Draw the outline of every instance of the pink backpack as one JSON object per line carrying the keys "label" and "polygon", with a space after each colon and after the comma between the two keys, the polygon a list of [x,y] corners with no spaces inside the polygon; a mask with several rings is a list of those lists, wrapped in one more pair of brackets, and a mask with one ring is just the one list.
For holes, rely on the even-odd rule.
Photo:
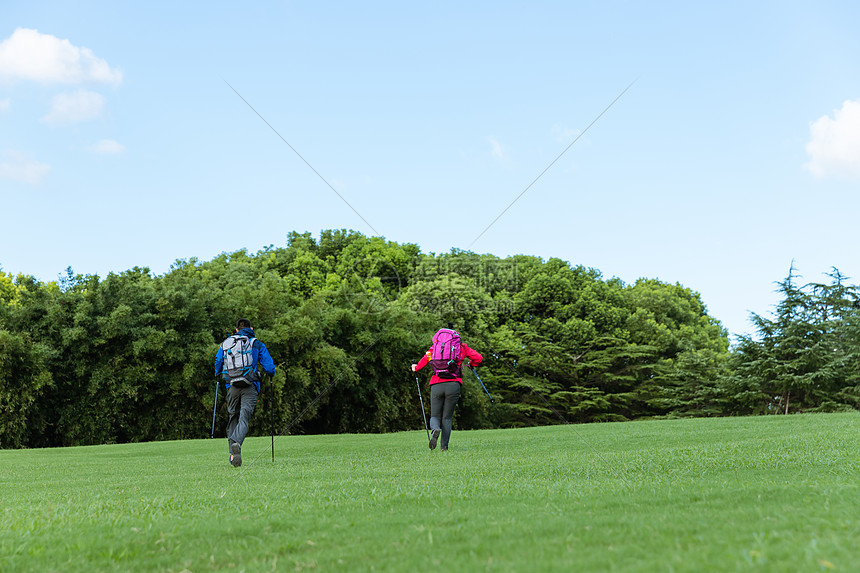
{"label": "pink backpack", "polygon": [[431,359],[430,363],[437,377],[444,379],[452,379],[461,377],[461,370],[458,361],[461,355],[461,341],[459,333],[454,330],[446,328],[442,328],[437,331],[433,337],[431,351]]}

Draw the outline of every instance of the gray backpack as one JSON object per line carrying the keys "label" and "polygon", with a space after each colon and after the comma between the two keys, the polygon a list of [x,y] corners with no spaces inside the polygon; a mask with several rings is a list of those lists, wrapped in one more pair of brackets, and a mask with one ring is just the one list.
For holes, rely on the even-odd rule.
{"label": "gray backpack", "polygon": [[226,382],[242,387],[258,380],[258,374],[253,366],[252,350],[256,339],[251,337],[235,335],[226,339],[221,345],[224,359],[222,370],[222,374]]}

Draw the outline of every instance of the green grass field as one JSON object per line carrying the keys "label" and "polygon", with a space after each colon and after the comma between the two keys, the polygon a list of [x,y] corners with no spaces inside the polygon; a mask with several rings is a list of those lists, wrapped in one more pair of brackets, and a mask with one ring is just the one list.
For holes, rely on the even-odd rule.
{"label": "green grass field", "polygon": [[0,452],[0,571],[427,571],[860,571],[860,414],[822,414],[599,424],[453,433],[450,452],[428,451],[424,431],[382,435],[289,436],[275,438],[276,462],[271,461],[270,438],[250,438],[243,449],[244,466],[236,470],[228,465],[225,439]]}

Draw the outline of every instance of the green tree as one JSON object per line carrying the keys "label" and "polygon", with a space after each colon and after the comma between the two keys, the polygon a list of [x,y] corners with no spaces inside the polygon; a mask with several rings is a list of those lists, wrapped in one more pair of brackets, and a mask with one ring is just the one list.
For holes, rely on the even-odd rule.
{"label": "green tree", "polygon": [[835,269],[830,275],[834,282],[830,285],[818,284],[799,286],[793,264],[787,278],[780,283],[778,291],[782,296],[772,320],[754,313],[752,319],[757,331],[757,338],[742,337],[732,357],[732,375],[726,377],[725,385],[735,408],[742,413],[786,413],[820,408],[839,409],[836,398],[854,403],[850,389],[857,379],[855,311],[854,306],[857,296],[855,288],[845,284],[845,277]]}
{"label": "green tree", "polygon": [[0,329],[0,448],[17,448],[29,446],[47,427],[49,413],[40,409],[41,399],[51,388],[53,382],[49,367],[51,350],[43,344],[35,343],[25,335],[19,335]]}
{"label": "green tree", "polygon": [[[436,328],[452,321],[470,344],[486,356],[481,376],[497,402],[492,406],[468,370],[455,423],[457,428],[469,428],[621,420],[652,416],[715,415],[746,390],[763,400],[774,393],[773,383],[744,380],[738,387],[714,385],[728,353],[724,330],[690,289],[646,279],[629,286],[616,279],[605,280],[598,270],[525,255],[504,258],[454,249],[447,254],[422,254],[417,245],[397,243],[342,229],[322,231],[318,240],[309,233],[289,232],[286,246],[223,253],[208,261],[178,260],[162,277],[140,267],[104,277],[76,275],[70,267],[58,282],[40,283],[31,277],[0,274],[0,340],[10,369],[0,381],[0,403],[28,429],[11,431],[4,445],[25,447],[199,437],[208,436],[214,397],[214,356],[219,342],[231,333],[237,317],[250,317],[279,367],[273,380],[266,379],[256,415],[267,421],[272,415],[278,432],[382,432],[421,427],[409,360],[421,356]],[[810,320],[828,324],[806,357],[810,366],[835,344],[842,350],[817,379],[792,381],[790,402],[828,407],[825,398],[843,405],[857,399],[858,375],[850,360],[860,354],[858,316],[844,306],[853,294],[840,277],[834,285],[820,285],[808,311]],[[216,411],[219,429],[226,422],[223,404]],[[269,424],[253,424],[252,432],[267,433]],[[766,356],[759,345],[746,350]],[[14,389],[30,380],[24,393]],[[28,369],[26,381],[17,372]]]}
{"label": "green tree", "polygon": [[625,290],[631,312],[625,325],[629,341],[636,344],[653,347],[655,363],[648,379],[642,382],[638,394],[648,413],[670,417],[718,415],[723,413],[724,400],[719,381],[725,373],[729,347],[728,334],[718,321],[710,316],[699,294],[677,283],[672,285],[653,279],[641,279]]}

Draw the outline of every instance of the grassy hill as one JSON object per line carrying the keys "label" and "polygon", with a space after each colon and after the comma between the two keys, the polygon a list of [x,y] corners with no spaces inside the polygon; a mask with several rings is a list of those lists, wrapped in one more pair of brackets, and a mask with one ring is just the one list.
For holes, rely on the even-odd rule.
{"label": "grassy hill", "polygon": [[860,413],[636,422],[453,433],[450,452],[428,451],[424,431],[378,435],[277,436],[273,464],[270,438],[249,438],[243,450],[244,466],[230,468],[224,439],[0,452],[0,569],[4,571],[425,571],[853,571],[860,559]]}

